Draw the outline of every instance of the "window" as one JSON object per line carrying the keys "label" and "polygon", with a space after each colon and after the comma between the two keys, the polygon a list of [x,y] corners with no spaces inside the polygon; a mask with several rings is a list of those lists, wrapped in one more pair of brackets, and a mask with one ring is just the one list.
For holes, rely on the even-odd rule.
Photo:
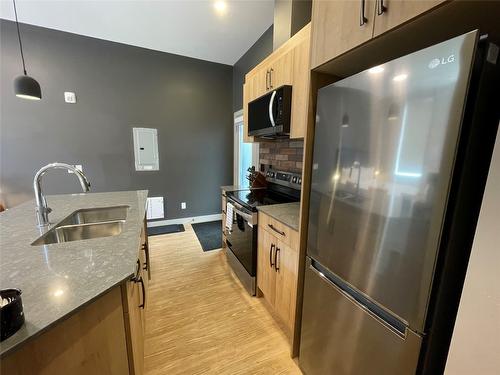
{"label": "window", "polygon": [[234,173],[233,181],[234,185],[243,186],[248,186],[249,182],[246,178],[248,174],[247,169],[253,165],[258,170],[259,153],[258,150],[258,143],[243,143],[243,130],[244,132],[243,122],[242,109],[234,114]]}

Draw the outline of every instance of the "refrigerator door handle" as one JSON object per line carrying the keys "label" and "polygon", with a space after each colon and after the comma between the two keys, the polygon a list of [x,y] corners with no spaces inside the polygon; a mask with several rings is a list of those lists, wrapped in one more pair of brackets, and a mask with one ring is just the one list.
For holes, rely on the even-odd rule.
{"label": "refrigerator door handle", "polygon": [[408,327],[405,323],[376,304],[350,286],[338,277],[323,267],[317,262],[312,258],[308,268],[312,271],[328,285],[336,289],[340,293],[350,300],[360,308],[364,310],[373,317],[404,339],[406,335]]}

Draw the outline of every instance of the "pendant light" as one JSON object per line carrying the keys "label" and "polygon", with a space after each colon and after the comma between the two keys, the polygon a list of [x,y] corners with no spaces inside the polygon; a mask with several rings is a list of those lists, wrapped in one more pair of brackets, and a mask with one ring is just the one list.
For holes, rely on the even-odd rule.
{"label": "pendant light", "polygon": [[15,95],[20,98],[34,100],[40,100],[42,95],[40,86],[38,82],[33,78],[27,75],[22,45],[18,19],[17,13],[16,4],[15,0],[13,0],[14,10],[16,22],[19,43],[24,75],[18,76],[14,81],[14,87]]}

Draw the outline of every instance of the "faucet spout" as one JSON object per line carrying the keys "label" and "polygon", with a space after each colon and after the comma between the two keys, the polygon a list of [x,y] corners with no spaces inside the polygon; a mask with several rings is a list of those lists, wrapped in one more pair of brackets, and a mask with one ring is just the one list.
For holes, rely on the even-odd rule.
{"label": "faucet spout", "polygon": [[43,176],[48,170],[55,169],[65,169],[73,172],[78,178],[83,191],[86,192],[90,190],[90,184],[83,172],[77,169],[73,166],[68,164],[62,163],[51,163],[41,168],[35,175],[33,182],[33,186],[35,194],[36,208],[36,214],[39,227],[43,227],[49,225],[49,220],[48,215],[52,210],[47,206],[47,203],[41,187],[41,181]]}

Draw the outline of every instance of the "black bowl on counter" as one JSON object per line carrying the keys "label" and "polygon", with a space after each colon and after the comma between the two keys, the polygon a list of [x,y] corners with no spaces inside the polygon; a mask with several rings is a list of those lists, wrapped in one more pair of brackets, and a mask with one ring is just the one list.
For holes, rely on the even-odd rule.
{"label": "black bowl on counter", "polygon": [[25,321],[21,295],[21,290],[17,289],[4,289],[0,291],[1,304],[0,311],[1,328],[0,326],[0,341],[5,340],[19,330]]}

